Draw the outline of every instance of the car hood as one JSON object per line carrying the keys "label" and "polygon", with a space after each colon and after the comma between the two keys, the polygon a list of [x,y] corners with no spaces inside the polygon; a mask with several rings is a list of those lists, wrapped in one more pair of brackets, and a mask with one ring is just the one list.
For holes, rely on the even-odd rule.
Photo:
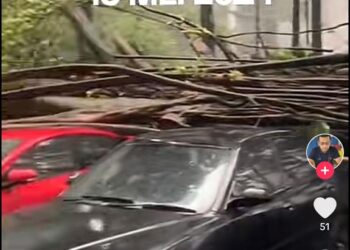
{"label": "car hood", "polygon": [[115,207],[109,207],[97,205],[87,205],[60,201],[38,209],[24,211],[2,218],[2,249],[7,250],[16,250],[20,249],[33,250],[52,250],[61,249],[69,250],[88,249],[108,249],[129,250],[146,249],[159,250],[171,245],[176,245],[176,242],[180,242],[202,225],[207,224],[216,219],[211,216],[188,214],[182,214],[174,212],[154,210],[155,209],[130,209]]}

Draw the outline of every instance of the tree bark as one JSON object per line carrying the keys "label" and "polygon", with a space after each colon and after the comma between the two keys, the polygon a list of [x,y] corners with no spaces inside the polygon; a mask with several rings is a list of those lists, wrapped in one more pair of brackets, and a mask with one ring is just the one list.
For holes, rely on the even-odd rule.
{"label": "tree bark", "polygon": [[81,36],[85,37],[87,44],[91,50],[95,55],[100,63],[113,63],[115,60],[112,51],[107,47],[103,43],[96,33],[95,28],[91,24],[84,11],[81,7],[74,7],[68,6],[62,10],[66,15],[72,22],[77,31]]}
{"label": "tree bark", "polygon": [[[304,16],[306,24],[306,30],[309,30],[310,26],[309,24],[310,22],[310,11],[309,7],[310,7],[309,1],[305,1],[305,5],[304,7],[305,9]],[[310,37],[309,33],[305,33],[306,39],[306,44],[307,46],[310,45]]]}
{"label": "tree bark", "polygon": [[300,0],[293,0],[293,22],[292,20],[293,26],[293,31],[292,46],[295,47],[299,47],[300,43],[299,37],[300,27]]}
{"label": "tree bark", "polygon": [[[90,56],[88,42],[84,35],[80,32],[77,32],[77,44],[79,55],[79,61],[84,62],[88,61],[88,60]],[[82,9],[82,10],[85,14],[88,20],[91,22],[93,21],[93,12],[92,5],[90,4],[85,4],[81,7]]]}
{"label": "tree bark", "polygon": [[[201,26],[205,28],[211,32],[214,33],[215,27],[214,19],[213,6],[211,5],[201,5],[200,10],[201,22]],[[209,47],[213,55],[215,55],[215,42],[212,38],[207,36],[203,38],[203,42]]]}
{"label": "tree bark", "polygon": [[[116,32],[114,32],[114,34],[112,38],[116,46],[123,54],[130,55],[138,55],[138,52],[128,43],[126,39],[123,38],[120,34],[116,34]],[[134,66],[141,68],[148,68],[152,67],[152,64],[151,64],[146,61],[142,59],[141,59],[133,58],[135,59],[130,59],[130,60]]]}
{"label": "tree bark", "polygon": [[[321,0],[312,0],[312,29],[315,30],[321,30]],[[320,32],[315,32],[313,33],[312,34],[312,47],[317,48],[322,48],[322,33]],[[316,55],[318,55],[322,54],[322,52],[315,52]]]}
{"label": "tree bark", "polygon": [[260,1],[256,1],[255,4],[255,29],[256,33],[255,40],[256,45],[254,58],[262,58],[261,51],[260,47],[262,46],[262,38],[260,33],[261,29],[261,21],[260,12],[261,10]]}

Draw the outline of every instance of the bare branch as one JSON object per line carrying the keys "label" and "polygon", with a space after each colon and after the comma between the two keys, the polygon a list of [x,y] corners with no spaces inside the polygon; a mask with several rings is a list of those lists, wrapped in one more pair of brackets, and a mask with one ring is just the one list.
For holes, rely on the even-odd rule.
{"label": "bare branch", "polygon": [[289,36],[293,36],[297,34],[305,34],[317,32],[321,32],[333,30],[343,27],[347,26],[349,25],[348,21],[347,23],[343,23],[338,25],[318,30],[311,30],[313,29],[298,32],[298,33],[277,32],[266,31],[254,32],[250,32],[240,33],[229,35],[218,35],[218,37],[223,38],[230,38],[248,35],[256,35],[257,33],[259,34],[276,35]]}

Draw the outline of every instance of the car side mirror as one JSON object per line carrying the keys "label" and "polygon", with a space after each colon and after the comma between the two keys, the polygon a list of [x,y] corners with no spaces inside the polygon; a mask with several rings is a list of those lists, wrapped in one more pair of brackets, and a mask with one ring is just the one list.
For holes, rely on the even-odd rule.
{"label": "car side mirror", "polygon": [[83,169],[85,170],[78,171],[71,175],[69,177],[67,181],[67,184],[70,185],[74,182],[84,174],[88,172],[88,169]]}
{"label": "car side mirror", "polygon": [[268,195],[266,190],[265,189],[257,188],[247,188],[242,192],[242,196],[249,198],[265,199],[270,195]]}
{"label": "car side mirror", "polygon": [[270,201],[272,198],[270,197],[265,189],[253,188],[247,188],[242,192],[240,196],[236,197],[233,197],[230,201],[228,205],[228,208],[250,207],[263,203]]}
{"label": "car side mirror", "polygon": [[38,173],[37,171],[33,169],[28,168],[26,169],[13,169],[8,172],[7,177],[7,181],[14,183],[25,182],[35,179],[38,177]]}

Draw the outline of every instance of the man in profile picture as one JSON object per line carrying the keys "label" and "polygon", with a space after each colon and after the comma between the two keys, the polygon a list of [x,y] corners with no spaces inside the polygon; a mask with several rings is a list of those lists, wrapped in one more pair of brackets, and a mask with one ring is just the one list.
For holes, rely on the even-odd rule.
{"label": "man in profile picture", "polygon": [[341,161],[341,157],[338,151],[335,147],[331,146],[331,136],[327,134],[323,134],[318,136],[318,147],[315,147],[311,152],[308,158],[310,164],[315,168],[316,168],[318,164],[324,161],[330,162],[335,167],[339,165]]}

